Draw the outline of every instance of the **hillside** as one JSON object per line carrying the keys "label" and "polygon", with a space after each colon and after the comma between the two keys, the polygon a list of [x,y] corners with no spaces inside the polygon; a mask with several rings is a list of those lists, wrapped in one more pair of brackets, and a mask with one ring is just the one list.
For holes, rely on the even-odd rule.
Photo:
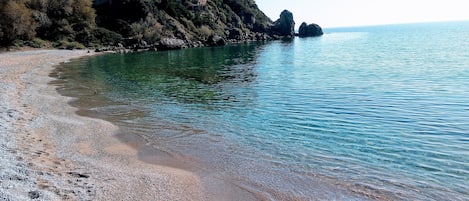
{"label": "hillside", "polygon": [[53,41],[54,46],[61,47],[73,46],[80,47],[84,46],[81,44],[90,45],[94,42],[95,20],[95,12],[92,6],[91,0],[79,0],[75,1],[67,0],[62,1],[52,0],[2,0],[0,3],[0,46],[9,46],[14,45],[18,46],[25,45],[36,47],[47,45],[48,41]]}
{"label": "hillside", "polygon": [[272,22],[263,12],[259,10],[254,0],[98,0],[94,1],[90,0],[2,0],[0,4],[0,46],[25,45],[36,47],[47,45],[64,48],[105,46],[150,47],[166,45],[167,48],[189,47],[207,45],[222,45],[229,42],[252,40],[261,40],[269,38],[270,28]]}
{"label": "hillside", "polygon": [[210,44],[210,39],[214,37],[220,37],[225,40],[234,41],[252,40],[260,37],[260,33],[266,33],[272,21],[260,11],[253,0],[178,0],[124,0],[118,1],[114,0],[101,2],[95,6],[97,15],[96,21],[99,26],[120,34],[125,38],[131,38],[144,41],[150,44],[160,41],[165,38],[174,38],[181,39],[190,46],[197,46],[203,44]]}

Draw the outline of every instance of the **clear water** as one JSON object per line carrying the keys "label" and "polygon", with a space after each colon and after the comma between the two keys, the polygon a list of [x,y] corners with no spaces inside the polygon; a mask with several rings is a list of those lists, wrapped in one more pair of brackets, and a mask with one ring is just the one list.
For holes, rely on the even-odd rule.
{"label": "clear water", "polygon": [[260,192],[272,198],[285,199],[364,200],[369,199],[392,200],[469,200],[469,22],[457,22],[332,29],[328,29],[322,38],[297,38],[291,41],[243,44],[232,46],[120,55],[113,54],[83,59],[65,64],[57,69],[59,91],[63,94],[80,98],[73,103],[97,117],[113,121],[129,134],[144,137],[153,148],[164,151],[177,158],[182,156],[196,161],[192,165],[216,177],[231,181],[244,188]]}

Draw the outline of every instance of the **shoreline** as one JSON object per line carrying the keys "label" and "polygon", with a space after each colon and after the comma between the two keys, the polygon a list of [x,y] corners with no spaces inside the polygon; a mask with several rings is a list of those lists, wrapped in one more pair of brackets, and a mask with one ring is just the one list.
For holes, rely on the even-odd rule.
{"label": "shoreline", "polygon": [[130,143],[123,143],[113,136],[119,131],[117,127],[106,121],[79,116],[75,113],[78,109],[67,104],[72,98],[61,96],[49,82],[53,80],[49,75],[57,64],[82,57],[96,55],[85,50],[27,50],[29,51],[0,52],[0,87],[2,91],[0,98],[0,154],[4,154],[0,167],[0,197],[13,200],[21,199],[60,200],[67,199],[76,200],[209,200],[214,197],[221,198],[208,192],[201,183],[200,178],[194,173],[180,169],[152,164],[138,160],[138,150]]}
{"label": "shoreline", "polygon": [[[218,172],[203,168],[193,167],[192,158],[166,156],[156,149],[152,149],[151,142],[141,137],[132,135],[112,123],[105,120],[84,116],[80,108],[74,107],[69,103],[77,99],[61,95],[51,82],[58,79],[51,77],[57,65],[75,59],[98,54],[87,50],[35,50],[0,53],[0,127],[0,152],[3,156],[0,160],[0,198],[8,200],[178,200],[301,200],[306,198],[288,194],[277,189],[231,178],[226,178]],[[339,192],[347,192],[339,188]]]}

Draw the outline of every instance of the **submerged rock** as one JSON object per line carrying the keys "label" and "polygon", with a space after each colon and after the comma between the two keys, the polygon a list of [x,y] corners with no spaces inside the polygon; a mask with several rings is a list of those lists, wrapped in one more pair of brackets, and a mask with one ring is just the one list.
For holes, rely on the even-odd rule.
{"label": "submerged rock", "polygon": [[274,24],[272,28],[272,31],[274,35],[285,36],[293,36],[295,35],[295,31],[294,30],[295,24],[294,20],[293,15],[290,11],[286,10],[285,10],[280,14],[280,18],[276,21],[275,20]]}
{"label": "submerged rock", "polygon": [[309,25],[305,22],[303,22],[300,27],[299,30],[299,37],[314,37],[323,35],[323,33],[322,29],[319,25],[312,23],[314,24],[309,24]]}

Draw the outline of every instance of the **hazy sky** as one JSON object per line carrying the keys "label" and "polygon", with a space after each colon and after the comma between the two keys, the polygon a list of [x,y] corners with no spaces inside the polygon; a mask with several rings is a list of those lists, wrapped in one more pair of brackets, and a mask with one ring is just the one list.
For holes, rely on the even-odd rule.
{"label": "hazy sky", "polygon": [[348,26],[371,25],[400,23],[419,22],[450,21],[459,20],[469,20],[469,0],[323,0],[319,1],[311,0],[255,0],[261,10],[274,21],[279,18],[279,14],[285,9],[292,11],[294,15],[295,21],[298,27],[304,20],[308,23],[316,23],[324,27],[337,27]]}

